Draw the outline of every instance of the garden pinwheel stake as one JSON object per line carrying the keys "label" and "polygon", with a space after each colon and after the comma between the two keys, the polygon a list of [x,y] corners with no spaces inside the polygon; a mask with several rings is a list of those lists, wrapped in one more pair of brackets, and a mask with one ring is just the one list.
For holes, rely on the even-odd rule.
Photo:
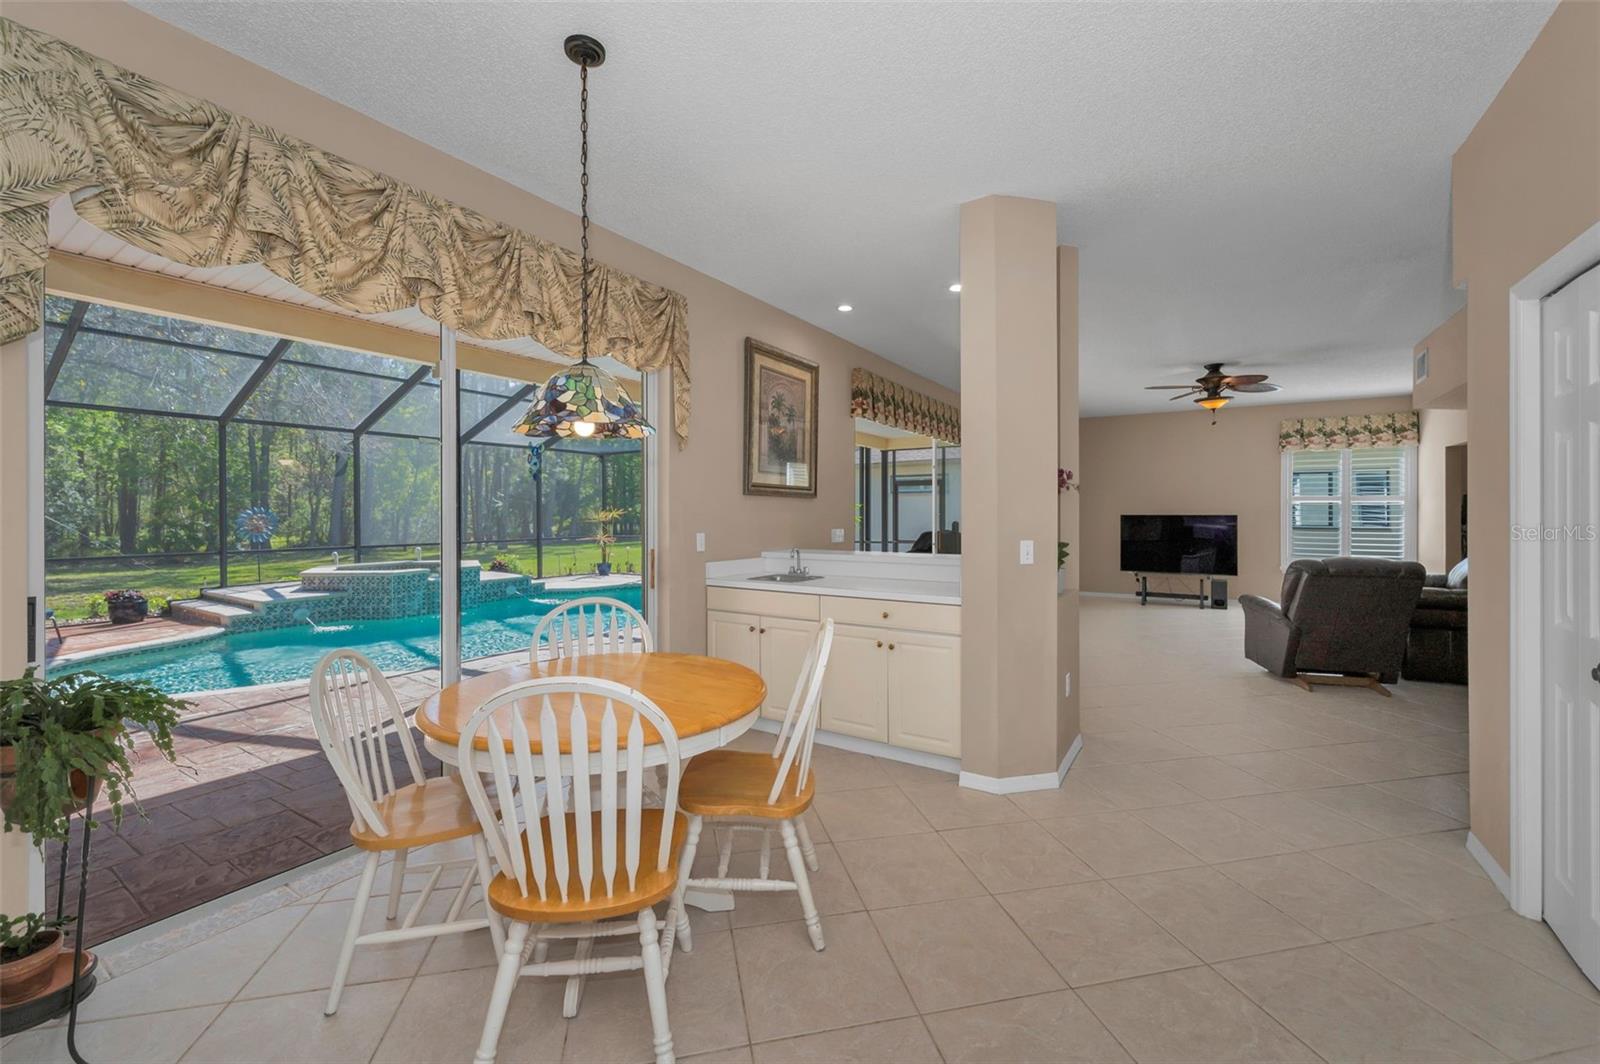
{"label": "garden pinwheel stake", "polygon": [[250,507],[240,512],[235,519],[235,532],[239,543],[257,553],[257,582],[262,582],[260,552],[267,550],[278,525],[278,516],[272,511],[264,507]]}

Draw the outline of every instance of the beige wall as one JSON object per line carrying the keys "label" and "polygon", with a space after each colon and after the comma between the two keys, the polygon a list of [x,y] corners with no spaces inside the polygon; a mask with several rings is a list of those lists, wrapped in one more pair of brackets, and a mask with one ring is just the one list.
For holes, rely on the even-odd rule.
{"label": "beige wall", "polygon": [[1419,411],[1421,423],[1418,462],[1418,559],[1432,573],[1446,571],[1459,556],[1459,496],[1466,486],[1450,476],[1451,458],[1459,459],[1465,452],[1461,447],[1467,440],[1467,412],[1463,410],[1424,410]]}
{"label": "beige wall", "polygon": [[1453,272],[1456,283],[1467,288],[1470,462],[1468,470],[1472,567],[1472,622],[1468,633],[1472,683],[1469,692],[1471,831],[1504,869],[1509,864],[1509,580],[1511,544],[1509,534],[1509,289],[1600,220],[1600,4],[1569,0],[1561,4],[1452,161]]}
{"label": "beige wall", "polygon": [[[704,563],[774,548],[829,546],[829,529],[853,527],[853,423],[849,411],[849,371],[857,365],[954,403],[955,394],[712,278],[603,229],[593,229],[592,242],[597,259],[680,292],[688,299],[694,412],[689,445],[679,452],[664,431],[659,570],[663,609],[657,621],[663,645],[690,652],[704,647]],[[570,245],[576,240],[577,218],[565,210],[119,2],[43,3],[13,0],[5,6],[5,16],[60,37],[95,54],[212,101],[509,224]],[[743,496],[741,486],[743,343],[750,335],[821,366],[818,495],[812,501]],[[707,553],[693,552],[695,531],[707,532]]]}
{"label": "beige wall", "polygon": [[1413,352],[1413,374],[1415,378],[1416,358],[1424,349],[1428,351],[1429,374],[1425,380],[1414,382],[1413,401],[1417,409],[1436,408],[1466,409],[1467,403],[1467,315],[1464,307],[1416,345]]}
{"label": "beige wall", "polygon": [[[1239,526],[1239,576],[1228,581],[1230,598],[1248,592],[1276,599],[1281,587],[1281,463],[1278,439],[1280,420],[1410,409],[1410,396],[1325,403],[1248,406],[1249,399],[1239,399],[1218,413],[1214,427],[1204,410],[1082,419],[1081,424],[1081,544],[1073,548],[1073,564],[1080,566],[1083,591],[1131,593],[1135,588],[1133,577],[1120,571],[1120,515],[1144,513],[1238,514]],[[1195,591],[1198,582],[1192,577],[1151,578],[1151,589]]]}

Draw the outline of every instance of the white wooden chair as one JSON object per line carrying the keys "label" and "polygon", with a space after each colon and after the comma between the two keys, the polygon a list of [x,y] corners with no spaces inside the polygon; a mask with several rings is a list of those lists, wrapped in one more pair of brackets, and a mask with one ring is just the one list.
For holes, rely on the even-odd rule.
{"label": "white wooden chair", "polygon": [[[683,888],[678,869],[685,822],[674,813],[681,768],[677,736],[667,715],[641,694],[614,682],[585,678],[529,680],[504,689],[479,708],[462,729],[459,750],[463,767],[487,758],[494,787],[493,797],[475,772],[463,772],[466,790],[499,869],[488,886],[489,905],[509,922],[475,1062],[492,1062],[514,984],[520,976],[567,976],[566,1016],[575,1015],[584,977],[595,973],[643,969],[657,1064],[675,1060],[666,1004],[666,979]],[[646,743],[664,746],[666,789],[665,808],[643,808]],[[641,950],[636,954],[593,956],[594,940],[637,933]],[[575,940],[572,959],[550,960],[547,947],[555,940]],[[653,906],[670,900],[666,920],[658,920]],[[560,754],[560,736],[570,736],[570,754]]]}
{"label": "white wooden chair", "polygon": [[653,636],[645,619],[637,609],[618,599],[606,597],[586,597],[566,602],[542,617],[534,630],[530,648],[530,658],[534,664],[538,664],[541,645],[547,645],[551,657],[573,657],[586,654],[649,652],[654,650]]}
{"label": "white wooden chair", "polygon": [[[819,715],[818,703],[833,638],[833,620],[824,618],[802,667],[772,753],[718,749],[695,757],[684,775],[679,793],[679,807],[688,817],[688,836],[682,861],[686,877],[690,875],[704,820],[712,817],[724,830],[716,878],[687,878],[687,887],[712,891],[793,891],[798,894],[808,933],[816,951],[826,947],[807,872],[820,868],[802,816],[812,803],[814,786],[809,769]],[[733,833],[737,831],[758,831],[763,836],[758,878],[728,878]],[[770,878],[770,831],[775,825],[781,834],[792,876],[788,881]],[[687,918],[680,913],[676,936],[685,952],[693,948]]]}
{"label": "white wooden chair", "polygon": [[[504,931],[486,906],[483,918],[461,918],[475,881],[486,883],[487,853],[472,807],[459,777],[425,777],[409,726],[390,684],[369,659],[354,650],[336,650],[325,655],[315,666],[310,685],[311,714],[317,737],[350,802],[352,813],[351,839],[355,846],[367,852],[324,1013],[335,1014],[356,946],[468,932],[488,927],[497,951]],[[405,875],[427,873],[421,892],[397,927],[362,934],[360,930],[382,855],[392,853],[387,920],[397,920]],[[467,871],[442,924],[420,925],[416,923],[446,868],[466,867]],[[473,838],[476,857],[417,865],[407,864],[410,850],[462,838]],[[388,744],[389,735],[397,736],[412,783],[397,784]]]}

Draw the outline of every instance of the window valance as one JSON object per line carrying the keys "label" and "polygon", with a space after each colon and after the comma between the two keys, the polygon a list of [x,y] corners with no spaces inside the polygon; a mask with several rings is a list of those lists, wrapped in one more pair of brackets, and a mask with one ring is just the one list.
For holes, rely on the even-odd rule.
{"label": "window valance", "polygon": [[1347,448],[1391,447],[1406,443],[1417,443],[1420,438],[1420,421],[1418,411],[1407,411],[1338,417],[1285,420],[1280,423],[1280,450],[1341,450]]}
{"label": "window valance", "polygon": [[938,400],[860,368],[854,368],[851,377],[851,415],[952,444],[960,444],[960,411],[958,406]]}
{"label": "window valance", "polygon": [[[577,254],[90,55],[46,34],[0,18],[0,340],[13,340],[37,329],[44,286],[49,203],[69,193],[80,217],[143,249],[195,268],[258,263],[296,285],[353,312],[380,313],[411,307],[467,336],[488,339],[529,337],[562,356],[578,357],[580,258]],[[673,424],[681,444],[687,440],[690,388],[687,307],[682,295],[597,263],[591,276],[592,330],[601,351],[639,370],[673,370]]]}

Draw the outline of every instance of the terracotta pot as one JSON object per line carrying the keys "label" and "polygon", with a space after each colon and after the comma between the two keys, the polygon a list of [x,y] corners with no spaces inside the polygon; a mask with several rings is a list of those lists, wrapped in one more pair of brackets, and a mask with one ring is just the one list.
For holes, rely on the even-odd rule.
{"label": "terracotta pot", "polygon": [[61,949],[62,935],[61,930],[51,930],[40,933],[34,940],[35,950],[25,956],[0,964],[0,1000],[9,1005],[31,998],[48,984]]}
{"label": "terracotta pot", "polygon": [[[0,745],[0,809],[9,809],[15,792],[14,777],[16,773],[17,755],[16,747],[9,745]],[[69,783],[72,794],[76,800],[65,812],[69,815],[83,808],[87,800],[89,791],[89,779],[81,770],[73,769],[70,773]],[[100,734],[114,734],[108,729],[104,729]]]}

